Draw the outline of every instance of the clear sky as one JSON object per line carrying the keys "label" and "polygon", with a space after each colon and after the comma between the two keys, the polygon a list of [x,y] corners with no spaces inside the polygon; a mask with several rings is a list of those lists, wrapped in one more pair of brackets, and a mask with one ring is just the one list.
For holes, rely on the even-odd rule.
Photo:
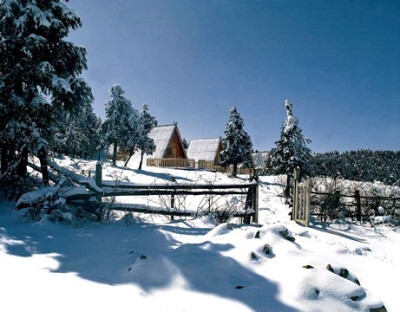
{"label": "clear sky", "polygon": [[184,138],[189,139],[223,136],[230,108],[236,105],[245,122],[245,128],[251,137],[255,148],[261,150],[270,149],[279,137],[281,125],[285,118],[284,99],[289,99],[293,104],[294,115],[299,118],[303,133],[312,140],[311,149],[316,152],[365,148],[400,150],[400,0],[297,0],[253,1],[223,0],[72,0],[68,4],[82,17],[83,27],[70,33],[69,40],[86,47],[88,52],[88,70],[83,75],[92,88],[95,98],[94,107],[97,114],[104,118],[104,105],[109,99],[109,88],[118,82],[126,91],[126,95],[138,110],[143,103],[149,104],[151,113],[156,116],[160,124],[169,124],[176,121]]}

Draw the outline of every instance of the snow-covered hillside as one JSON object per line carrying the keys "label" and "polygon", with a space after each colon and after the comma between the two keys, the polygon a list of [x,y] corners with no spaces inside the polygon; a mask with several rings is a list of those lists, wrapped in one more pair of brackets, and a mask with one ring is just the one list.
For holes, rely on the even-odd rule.
{"label": "snow-covered hillside", "polygon": [[[350,223],[339,222],[328,225],[319,224],[314,220],[310,228],[305,228],[289,220],[289,208],[284,205],[281,195],[283,188],[280,178],[262,177],[259,191],[260,225],[217,224],[206,218],[183,218],[170,221],[167,217],[139,216],[127,227],[124,217],[107,224],[90,224],[79,228],[46,222],[30,223],[23,220],[13,208],[14,203],[0,203],[0,281],[1,288],[0,311],[21,311],[25,310],[58,311],[86,310],[93,311],[337,311],[365,311],[385,305],[388,311],[400,311],[396,287],[400,274],[400,256],[398,252],[400,241],[399,229],[382,226],[375,229]],[[151,183],[168,175],[187,181],[210,180],[223,183],[233,180],[225,175],[207,172],[149,168],[142,171],[105,168],[105,175],[111,178],[117,176],[123,181],[139,183]],[[95,162],[71,162],[65,159],[63,164],[78,171],[92,169]]]}

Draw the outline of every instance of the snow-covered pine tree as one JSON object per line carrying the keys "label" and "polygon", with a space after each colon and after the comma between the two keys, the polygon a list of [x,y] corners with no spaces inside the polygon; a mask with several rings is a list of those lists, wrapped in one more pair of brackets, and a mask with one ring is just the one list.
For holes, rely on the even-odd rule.
{"label": "snow-covered pine tree", "polygon": [[84,107],[74,114],[66,113],[60,115],[58,124],[57,131],[50,142],[50,146],[54,152],[75,157],[80,157],[85,158],[89,157],[93,158],[100,144],[100,137],[99,128],[101,124],[101,120],[93,111],[91,104],[86,104]]}
{"label": "snow-covered pine tree", "polygon": [[285,100],[285,107],[287,112],[287,116],[282,126],[281,133],[279,141],[275,141],[276,147],[271,150],[271,168],[267,168],[272,174],[286,174],[287,178],[287,182],[285,190],[285,196],[289,198],[290,188],[290,179],[293,174],[295,168],[299,168],[302,175],[309,175],[310,171],[310,164],[312,157],[311,150],[306,146],[311,143],[311,140],[303,136],[302,131],[298,125],[298,119],[292,115],[292,105],[289,100]]}
{"label": "snow-covered pine tree", "polygon": [[16,175],[23,178],[27,170],[27,160],[29,154],[36,154],[40,159],[43,172],[43,181],[48,184],[46,152],[48,140],[54,133],[53,125],[60,112],[65,110],[72,112],[85,103],[90,103],[93,99],[91,90],[84,80],[78,77],[82,71],[87,65],[85,48],[76,46],[70,42],[65,41],[70,29],[75,29],[81,26],[81,18],[62,0],[0,0],[0,140],[2,155],[0,180],[6,178],[12,179]]}
{"label": "snow-covered pine tree", "polygon": [[144,154],[151,154],[155,149],[154,140],[148,137],[148,135],[152,128],[157,125],[156,119],[148,113],[148,105],[144,104],[138,118],[136,132],[131,136],[127,146],[127,150],[129,155],[125,162],[124,166],[126,167],[129,161],[132,156],[137,150],[141,150],[141,158],[139,166],[139,170],[141,170],[143,158]]}
{"label": "snow-covered pine tree", "polygon": [[140,151],[141,155],[139,167],[138,169],[141,170],[143,161],[144,154],[148,155],[154,152],[156,148],[155,144],[153,139],[149,137],[150,131],[157,125],[157,121],[155,117],[150,115],[148,111],[148,105],[144,104],[140,113],[139,120],[139,137],[137,147]]}
{"label": "snow-covered pine tree", "polygon": [[111,100],[105,103],[106,117],[101,127],[102,139],[102,146],[106,148],[112,146],[113,148],[112,161],[115,166],[116,163],[116,157],[119,148],[123,148],[125,151],[130,149],[137,144],[138,132],[138,114],[137,110],[133,109],[131,102],[123,96],[125,92],[119,85],[114,85],[110,90],[111,96]]}
{"label": "snow-covered pine tree", "polygon": [[82,115],[82,121],[86,121],[82,124],[82,130],[83,136],[85,140],[82,144],[80,150],[80,156],[84,158],[93,158],[98,151],[99,153],[100,138],[101,140],[100,133],[101,119],[95,114],[91,105],[86,105]]}
{"label": "snow-covered pine tree", "polygon": [[243,120],[238,112],[236,107],[233,107],[230,111],[230,115],[226,127],[225,134],[225,138],[223,138],[223,149],[221,153],[221,165],[226,166],[233,165],[233,175],[236,176],[237,172],[237,166],[241,163],[245,163],[248,167],[252,162],[252,155],[251,157],[252,143],[250,137],[244,129],[244,125]]}
{"label": "snow-covered pine tree", "polygon": [[387,184],[398,184],[400,180],[400,151],[373,151],[366,149],[360,149],[362,150],[350,151],[346,151],[342,153],[337,152],[319,153],[314,156],[313,163],[313,176],[328,176],[334,178],[339,176],[345,179],[361,181],[367,181],[371,182],[376,181],[380,181]]}

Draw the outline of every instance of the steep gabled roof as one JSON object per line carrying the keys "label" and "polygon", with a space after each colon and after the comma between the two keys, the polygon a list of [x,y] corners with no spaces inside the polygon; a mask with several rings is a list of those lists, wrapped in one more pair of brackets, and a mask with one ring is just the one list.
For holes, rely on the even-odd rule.
{"label": "steep gabled roof", "polygon": [[187,156],[189,159],[193,159],[197,161],[199,160],[214,161],[217,155],[218,149],[221,143],[221,138],[213,138],[211,139],[199,139],[190,141],[187,151]]}
{"label": "steep gabled roof", "polygon": [[151,156],[153,158],[163,158],[164,155],[175,129],[176,125],[172,124],[173,125],[167,125],[154,127],[149,134],[149,137],[153,139],[156,147],[156,149]]}

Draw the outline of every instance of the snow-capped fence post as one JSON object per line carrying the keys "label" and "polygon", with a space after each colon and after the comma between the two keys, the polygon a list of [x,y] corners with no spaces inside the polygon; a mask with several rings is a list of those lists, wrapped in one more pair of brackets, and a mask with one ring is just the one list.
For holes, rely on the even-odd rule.
{"label": "snow-capped fence post", "polygon": [[356,209],[357,221],[361,221],[362,218],[361,203],[360,191],[358,190],[356,190],[354,195],[356,203]]}

